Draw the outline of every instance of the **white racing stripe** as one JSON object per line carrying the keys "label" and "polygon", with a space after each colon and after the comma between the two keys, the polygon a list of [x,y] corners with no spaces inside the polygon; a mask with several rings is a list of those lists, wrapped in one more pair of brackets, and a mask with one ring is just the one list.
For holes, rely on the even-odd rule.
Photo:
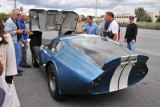
{"label": "white racing stripe", "polygon": [[133,55],[129,56],[125,56],[121,57],[121,65],[117,67],[117,68],[114,73],[111,79],[109,92],[115,91],[121,89],[128,87],[128,78],[133,65],[137,62],[138,55]]}
{"label": "white racing stripe", "polygon": [[129,75],[133,66],[137,61],[138,55],[137,54],[135,55],[131,55],[128,60],[128,66],[127,64],[122,72],[119,82],[119,89],[122,89],[128,87],[128,81]]}
{"label": "white racing stripe", "polygon": [[131,64],[130,64],[126,66],[123,71],[120,78],[119,83],[119,89],[122,89],[128,87],[128,78],[133,65]]}
{"label": "white racing stripe", "polygon": [[118,66],[113,75],[110,83],[110,87],[109,92],[115,91],[118,90],[118,83],[121,72],[123,69],[123,67],[122,66]]}

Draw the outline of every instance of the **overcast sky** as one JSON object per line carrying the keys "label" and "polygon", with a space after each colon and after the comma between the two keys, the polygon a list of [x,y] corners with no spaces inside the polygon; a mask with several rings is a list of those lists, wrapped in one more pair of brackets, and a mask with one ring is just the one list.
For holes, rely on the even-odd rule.
{"label": "overcast sky", "polygon": [[[158,13],[160,9],[160,0],[97,0],[98,4],[96,7],[95,2],[97,1],[95,0],[17,0],[17,8],[23,7],[25,12],[26,12],[30,9],[35,8],[42,8],[47,10],[50,9],[67,10],[71,10],[77,12],[78,14],[89,15],[95,15],[95,8],[97,7],[97,15],[99,16],[104,15],[105,12],[107,11],[111,11],[115,13],[116,14],[134,13],[135,8],[142,7],[149,12],[151,12]],[[14,7],[14,0],[0,0],[0,6],[1,4],[0,11],[1,12],[9,13]]]}

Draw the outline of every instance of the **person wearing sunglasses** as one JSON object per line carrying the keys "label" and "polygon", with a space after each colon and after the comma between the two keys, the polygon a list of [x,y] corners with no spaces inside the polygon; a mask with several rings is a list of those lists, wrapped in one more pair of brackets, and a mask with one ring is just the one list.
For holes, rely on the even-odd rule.
{"label": "person wearing sunglasses", "polygon": [[20,18],[19,17],[18,22],[22,29],[24,29],[23,38],[25,40],[22,40],[23,45],[22,46],[22,58],[20,64],[22,67],[23,68],[31,68],[31,65],[28,65],[27,62],[27,47],[28,49],[27,42],[28,37],[29,39],[27,28],[25,24],[25,22],[27,18],[27,14],[23,12],[22,11]]}
{"label": "person wearing sunglasses", "polygon": [[18,73],[17,76],[22,76],[22,72],[24,71],[20,70],[19,69],[21,59],[22,51],[21,41],[23,40],[22,33],[23,35],[23,29],[21,29],[20,24],[19,26],[18,19],[19,19],[21,14],[20,15],[20,10],[18,9],[13,9],[12,11],[12,15],[6,22],[4,27],[5,31],[9,33],[11,36],[14,44],[15,50],[16,59],[17,69]]}

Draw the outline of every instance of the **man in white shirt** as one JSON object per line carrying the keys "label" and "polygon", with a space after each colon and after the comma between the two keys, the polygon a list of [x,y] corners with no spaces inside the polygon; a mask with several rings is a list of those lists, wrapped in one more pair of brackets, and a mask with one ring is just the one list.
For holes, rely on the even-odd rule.
{"label": "man in white shirt", "polygon": [[110,23],[108,28],[107,31],[107,36],[114,40],[115,42],[117,39],[118,35],[119,27],[118,23],[114,20],[114,14],[111,12],[106,12],[106,16],[105,14],[107,21],[108,22]]}

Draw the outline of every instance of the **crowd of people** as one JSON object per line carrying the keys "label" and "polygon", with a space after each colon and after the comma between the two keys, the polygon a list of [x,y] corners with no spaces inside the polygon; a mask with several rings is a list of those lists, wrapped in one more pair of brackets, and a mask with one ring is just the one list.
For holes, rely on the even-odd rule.
{"label": "crowd of people", "polygon": [[94,21],[93,23],[93,17],[91,16],[87,16],[86,21],[87,23],[84,25],[81,20],[83,19],[81,17],[83,16],[79,16],[78,22],[77,25],[76,33],[80,33],[78,34],[84,33],[89,34],[98,35],[106,37],[107,36],[115,41],[119,40],[118,39],[119,26],[117,22],[114,19],[114,14],[111,12],[106,12],[104,19],[104,20],[100,25],[99,27]]}
{"label": "crowd of people", "polygon": [[6,21],[5,25],[3,25],[2,20],[1,18],[0,21],[0,75],[1,73],[0,80],[0,107],[2,106],[5,107],[19,107],[20,105],[19,99],[18,99],[17,95],[13,81],[13,77],[16,76],[22,76],[22,73],[24,71],[19,69],[20,64],[23,68],[31,68],[31,66],[27,64],[27,47],[28,32],[25,23],[26,18],[27,20],[27,14],[23,12],[18,9],[14,9],[13,8],[11,17]]}
{"label": "crowd of people", "polygon": [[[0,107],[3,105],[3,107],[19,107],[20,105],[19,99],[18,99],[17,95],[13,81],[13,77],[16,76],[22,76],[23,71],[19,69],[20,64],[23,68],[32,68],[30,67],[32,66],[27,64],[27,39],[29,38],[27,29],[25,23],[25,22],[27,18],[27,14],[23,12],[22,12],[18,9],[13,9],[12,11],[12,15],[6,22],[4,26],[1,19],[0,20],[0,97]],[[115,41],[120,40],[118,39],[119,35],[119,30],[120,28],[118,24],[114,18],[114,14],[111,12],[106,12],[105,17],[104,15],[104,20],[99,26],[94,22],[93,21],[93,17],[91,16],[87,16],[86,21],[87,23],[82,22],[82,17],[83,16],[79,15],[77,26],[75,32],[77,34],[81,34],[83,33],[106,37],[106,36],[114,40]],[[130,16],[129,19],[130,23],[127,27],[127,28],[124,40],[125,44],[127,41],[127,45],[128,49],[129,49],[135,53],[136,53],[136,45],[137,27],[135,23],[134,22],[134,17]]]}
{"label": "crowd of people", "polygon": [[[79,16],[77,25],[75,33],[77,34],[81,34],[83,33],[97,35],[105,37],[107,36],[108,37],[115,41],[119,41],[120,39],[120,27],[116,20],[114,20],[114,15],[113,13],[109,11],[108,13],[107,11],[104,17],[104,21],[98,26],[94,21],[93,23],[93,17],[91,16],[87,16],[86,21],[87,23],[82,22],[82,17],[80,14]],[[124,39],[124,43],[128,42],[127,43],[127,48],[133,52],[135,55],[136,53],[136,38],[138,30],[137,26],[134,22],[134,18],[135,17],[131,16],[129,18],[130,25],[129,23],[126,30],[125,38]]]}

